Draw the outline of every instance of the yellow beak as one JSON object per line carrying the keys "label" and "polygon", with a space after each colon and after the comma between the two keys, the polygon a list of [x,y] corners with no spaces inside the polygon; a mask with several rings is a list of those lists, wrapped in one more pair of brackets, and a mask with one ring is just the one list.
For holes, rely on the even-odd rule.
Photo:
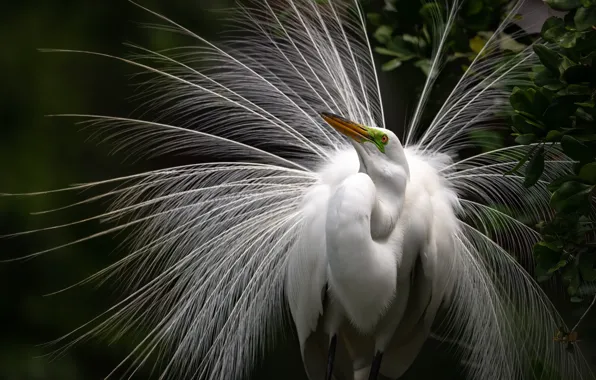
{"label": "yellow beak", "polygon": [[333,114],[324,112],[320,114],[324,120],[337,131],[347,136],[360,143],[366,141],[370,141],[371,137],[366,127],[364,126],[348,120],[340,116]]}

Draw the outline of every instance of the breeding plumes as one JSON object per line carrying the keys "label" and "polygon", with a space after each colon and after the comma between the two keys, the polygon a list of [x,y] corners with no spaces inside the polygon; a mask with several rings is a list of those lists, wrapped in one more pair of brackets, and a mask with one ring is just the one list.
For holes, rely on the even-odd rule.
{"label": "breeding plumes", "polygon": [[107,212],[76,223],[100,220],[114,223],[84,240],[125,231],[126,256],[87,280],[124,281],[129,294],[98,319],[63,338],[67,347],[91,336],[102,335],[115,339],[140,326],[151,326],[147,334],[120,366],[132,374],[141,365],[154,366],[159,378],[192,379],[238,379],[247,377],[274,345],[277,331],[296,329],[305,368],[311,380],[327,379],[399,378],[407,370],[431,335],[454,342],[469,379],[586,379],[592,376],[579,352],[569,353],[551,337],[563,322],[544,293],[520,264],[531,263],[531,249],[539,234],[496,205],[538,219],[548,216],[548,181],[569,170],[572,163],[554,148],[546,154],[544,176],[534,188],[525,189],[521,175],[507,174],[532,146],[506,147],[464,158],[459,153],[472,145],[469,132],[495,128],[496,115],[508,109],[508,87],[526,84],[528,72],[536,60],[530,47],[504,60],[499,49],[500,36],[518,9],[516,3],[427,127],[419,121],[444,60],[446,38],[461,4],[459,0],[446,4],[447,14],[435,13],[435,47],[427,82],[402,139],[386,126],[363,12],[356,0],[260,0],[241,7],[238,22],[226,44],[216,45],[162,15],[146,10],[164,23],[160,28],[188,36],[194,44],[156,52],[133,46],[138,54],[129,59],[87,52],[133,65],[144,75],[140,89],[148,110],[159,115],[157,120],[74,114],[104,142],[114,142],[119,150],[136,159],[149,156],[198,153],[212,157],[214,162],[178,166],[56,190],[65,192],[110,185],[112,190],[68,207],[109,199],[113,204]]}

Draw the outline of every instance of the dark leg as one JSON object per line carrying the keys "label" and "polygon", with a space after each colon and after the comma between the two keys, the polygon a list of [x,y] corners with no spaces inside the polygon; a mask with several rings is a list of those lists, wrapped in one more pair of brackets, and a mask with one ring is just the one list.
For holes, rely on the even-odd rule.
{"label": "dark leg", "polygon": [[332,378],[333,367],[336,349],[337,343],[337,336],[333,335],[330,342],[328,354],[327,371],[326,376],[326,380],[331,380]]}
{"label": "dark leg", "polygon": [[376,380],[379,374],[383,353],[381,352],[377,352],[374,358],[372,363],[371,368],[369,375],[369,380]]}

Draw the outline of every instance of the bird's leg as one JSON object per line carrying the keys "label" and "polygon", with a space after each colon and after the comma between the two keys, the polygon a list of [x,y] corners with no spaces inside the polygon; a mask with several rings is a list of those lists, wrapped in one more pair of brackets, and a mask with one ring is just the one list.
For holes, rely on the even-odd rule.
{"label": "bird's leg", "polygon": [[326,380],[331,380],[332,378],[333,367],[336,349],[337,343],[337,336],[338,335],[334,334],[331,339],[330,341],[328,353],[327,369],[326,376]]}
{"label": "bird's leg", "polygon": [[383,353],[379,351],[377,351],[373,360],[370,371],[368,380],[376,380],[379,374],[380,370]]}

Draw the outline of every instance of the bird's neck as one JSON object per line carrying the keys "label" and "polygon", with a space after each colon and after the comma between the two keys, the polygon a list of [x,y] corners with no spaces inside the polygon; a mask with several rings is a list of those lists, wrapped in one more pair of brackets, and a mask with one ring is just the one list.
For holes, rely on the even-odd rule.
{"label": "bird's neck", "polygon": [[333,299],[339,303],[354,326],[362,332],[371,333],[379,319],[383,314],[394,295],[397,276],[397,256],[388,244],[380,244],[372,239],[371,232],[372,211],[377,201],[376,187],[371,178],[363,173],[359,173],[347,177],[329,198],[325,229],[328,270],[329,291]]}
{"label": "bird's neck", "polygon": [[375,185],[377,192],[377,198],[372,210],[371,219],[371,235],[374,240],[386,239],[394,229],[403,207],[407,178],[407,173],[402,167],[387,162],[385,165],[377,166],[368,166],[371,170],[366,171]]}

